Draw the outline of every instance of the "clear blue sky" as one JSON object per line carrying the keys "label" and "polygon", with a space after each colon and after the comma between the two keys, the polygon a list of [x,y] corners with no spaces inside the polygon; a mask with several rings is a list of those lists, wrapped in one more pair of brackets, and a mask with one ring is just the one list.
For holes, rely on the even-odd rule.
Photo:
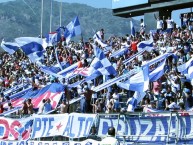
{"label": "clear blue sky", "polygon": [[[130,6],[131,5],[133,5],[139,2],[142,3],[146,3],[147,1],[148,0],[56,0],[54,1],[73,3],[77,3],[86,4],[93,7],[98,8],[110,8],[111,10],[112,6],[112,1],[114,4],[118,3],[116,4],[120,3],[124,5],[124,4],[128,5],[128,1],[129,1]],[[179,14],[182,13],[190,12],[190,8],[185,9],[176,11],[174,11],[172,13],[172,17],[177,24],[180,25]],[[0,2],[3,2],[12,1],[14,0],[0,0]],[[142,17],[136,17],[136,19],[140,19]],[[27,3],[28,0],[26,0]],[[34,0],[30,0],[32,1]]]}

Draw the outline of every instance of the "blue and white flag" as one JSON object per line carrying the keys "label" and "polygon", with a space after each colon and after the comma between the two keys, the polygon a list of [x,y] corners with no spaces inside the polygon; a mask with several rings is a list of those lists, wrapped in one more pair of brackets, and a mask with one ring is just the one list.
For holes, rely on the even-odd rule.
{"label": "blue and white flag", "polygon": [[61,33],[61,30],[65,31],[66,28],[63,26],[62,26],[58,28],[57,27],[56,32]]}
{"label": "blue and white flag", "polygon": [[107,75],[114,75],[114,77],[117,73],[115,69],[111,64],[109,60],[108,60],[104,54],[104,53],[100,48],[96,47],[94,47],[94,53],[96,57],[94,59],[91,64],[89,68],[89,74],[92,75],[90,74],[94,75],[92,74]]}
{"label": "blue and white flag", "polygon": [[63,76],[64,77],[69,73],[73,72],[78,66],[78,63],[77,62],[73,64],[61,71],[56,74]]}
{"label": "blue and white flag", "polygon": [[165,53],[163,54],[158,56],[149,61],[145,62],[142,66],[150,66],[154,64],[167,58],[172,55],[174,54],[172,53]]}
{"label": "blue and white flag", "polygon": [[61,71],[60,67],[54,66],[42,66],[42,68],[41,66],[42,70],[46,70],[47,72],[51,72],[56,74]]}
{"label": "blue and white flag", "polygon": [[47,33],[46,39],[46,43],[47,41],[48,46],[52,46],[57,44],[57,41],[58,43],[61,39],[61,36],[59,32],[52,32],[48,34]]}
{"label": "blue and white flag", "polygon": [[193,58],[190,59],[190,60],[183,64],[177,67],[179,73],[180,72],[184,74],[187,74],[188,72],[188,68],[192,66],[193,64]]}
{"label": "blue and white flag", "polygon": [[19,49],[19,45],[17,43],[13,42],[5,42],[3,39],[1,43],[1,48],[5,49],[3,50],[10,54],[14,54],[16,50],[17,51]]}
{"label": "blue and white flag", "polygon": [[92,89],[94,92],[98,92],[104,89],[113,85],[118,82],[119,82],[124,79],[130,77],[130,76],[135,74],[139,72],[141,70],[137,69],[134,69],[132,70],[127,73],[112,79],[108,80],[102,84],[101,84],[97,86]]}
{"label": "blue and white flag", "polygon": [[193,77],[193,66],[190,66],[188,70],[188,75],[189,79],[191,79],[192,81]]}
{"label": "blue and white flag", "polygon": [[133,76],[127,81],[123,82],[119,82],[118,81],[117,86],[124,89],[129,90],[135,91],[142,92],[146,91],[149,87],[149,81],[148,68],[149,70],[148,66],[147,66],[143,68],[140,72]]}
{"label": "blue and white flag", "polygon": [[113,54],[109,57],[115,57],[115,58],[128,53],[128,49],[129,51],[128,47],[124,47],[120,49],[112,53]]}
{"label": "blue and white flag", "polygon": [[122,62],[125,64],[125,65],[129,63],[134,59],[139,56],[142,55],[143,52],[145,52],[145,50],[143,50],[133,55],[127,59]]}
{"label": "blue and white flag", "polygon": [[159,66],[154,69],[149,75],[150,82],[157,81],[165,72],[164,73],[164,68],[166,60],[166,58],[164,61],[159,64]]}
{"label": "blue and white flag", "polygon": [[103,48],[109,46],[107,44],[102,41],[102,37],[101,36],[100,31],[99,31],[93,36],[94,42],[96,42]]}
{"label": "blue and white flag", "polygon": [[139,43],[138,42],[137,49],[138,47],[138,52],[139,52],[145,49],[146,50],[149,52],[153,49],[153,39],[151,39],[147,41],[143,41]]}
{"label": "blue and white flag", "polygon": [[68,45],[68,43],[72,37],[73,37],[77,36],[81,34],[81,29],[78,17],[74,17],[76,18],[72,21],[65,27],[64,36],[66,38],[66,42]]}
{"label": "blue and white flag", "polygon": [[112,51],[112,46],[107,46],[105,47],[104,47],[103,51],[105,55],[110,52]]}
{"label": "blue and white flag", "polygon": [[127,101],[128,108],[127,109],[128,112],[134,112],[134,110],[137,106],[138,103],[143,99],[146,94],[145,92],[138,92],[136,90],[133,96],[134,97],[129,98]]}
{"label": "blue and white flag", "polygon": [[41,38],[31,37],[18,37],[20,38],[16,38],[15,40],[17,43],[21,48],[25,54],[29,57],[32,62],[35,62],[41,60],[43,58],[43,54],[45,50],[43,50],[47,47],[47,43]]}
{"label": "blue and white flag", "polygon": [[180,73],[185,75],[187,79],[191,80],[191,84],[193,84],[193,58],[190,59],[190,60],[183,64],[177,67],[178,71],[179,73],[180,71]]}
{"label": "blue and white flag", "polygon": [[134,38],[135,34],[135,28],[134,27],[132,19],[130,22],[131,32],[131,34]]}

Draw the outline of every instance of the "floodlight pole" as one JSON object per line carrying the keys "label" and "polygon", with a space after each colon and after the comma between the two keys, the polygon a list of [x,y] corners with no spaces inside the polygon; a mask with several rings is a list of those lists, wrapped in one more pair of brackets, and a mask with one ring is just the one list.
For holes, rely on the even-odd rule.
{"label": "floodlight pole", "polygon": [[52,0],[51,0],[50,9],[50,33],[52,30],[52,7],[53,9],[52,4]]}
{"label": "floodlight pole", "polygon": [[42,34],[43,24],[43,8],[44,0],[42,0],[41,7],[41,30],[40,34],[41,36],[40,36],[42,39]]}
{"label": "floodlight pole", "polygon": [[62,1],[60,4],[60,25],[61,27],[62,19]]}

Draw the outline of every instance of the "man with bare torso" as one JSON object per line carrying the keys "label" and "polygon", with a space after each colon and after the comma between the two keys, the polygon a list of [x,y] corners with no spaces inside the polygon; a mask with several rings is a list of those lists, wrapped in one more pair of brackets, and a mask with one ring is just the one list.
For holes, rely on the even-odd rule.
{"label": "man with bare torso", "polygon": [[62,100],[62,102],[60,106],[60,112],[61,114],[66,113],[68,113],[69,101],[68,102],[66,105],[66,100]]}

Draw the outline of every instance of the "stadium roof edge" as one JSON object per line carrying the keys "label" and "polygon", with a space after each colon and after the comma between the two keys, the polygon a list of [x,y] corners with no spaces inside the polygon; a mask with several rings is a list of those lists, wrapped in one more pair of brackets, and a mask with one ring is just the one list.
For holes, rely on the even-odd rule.
{"label": "stadium roof edge", "polygon": [[162,10],[166,10],[171,11],[185,8],[189,8],[189,7],[193,6],[193,1],[191,0],[174,0],[168,2],[168,1],[157,3],[150,3],[144,4],[128,7],[113,9],[113,15],[115,16],[126,17],[130,17],[144,15],[145,13],[154,12]]}

